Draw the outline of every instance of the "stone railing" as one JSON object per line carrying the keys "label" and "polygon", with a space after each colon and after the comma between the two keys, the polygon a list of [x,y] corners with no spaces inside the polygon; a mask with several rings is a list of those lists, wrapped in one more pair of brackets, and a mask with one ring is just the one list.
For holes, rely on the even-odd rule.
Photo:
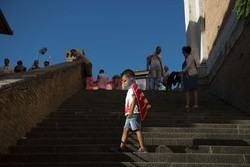
{"label": "stone railing", "polygon": [[10,145],[15,145],[17,140],[25,136],[25,131],[26,133],[47,115],[58,108],[65,100],[83,88],[82,63],[80,62],[75,62],[71,63],[64,63],[44,68],[26,72],[25,73],[8,76],[0,80],[0,153],[4,153],[7,152]]}

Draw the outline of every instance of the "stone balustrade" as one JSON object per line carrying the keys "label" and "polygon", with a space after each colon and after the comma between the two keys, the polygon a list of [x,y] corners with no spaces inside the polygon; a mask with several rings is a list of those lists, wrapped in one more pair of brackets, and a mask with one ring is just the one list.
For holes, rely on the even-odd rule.
{"label": "stone balustrade", "polygon": [[15,145],[16,141],[26,135],[25,132],[29,132],[32,126],[33,127],[50,113],[54,111],[68,98],[83,88],[82,62],[67,62],[40,69],[12,75],[0,80],[0,150],[1,153],[8,151],[8,146]]}

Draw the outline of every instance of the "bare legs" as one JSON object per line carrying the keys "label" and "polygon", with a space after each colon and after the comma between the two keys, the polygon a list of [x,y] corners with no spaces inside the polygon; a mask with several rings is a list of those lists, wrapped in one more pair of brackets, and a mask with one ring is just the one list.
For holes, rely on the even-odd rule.
{"label": "bare legs", "polygon": [[186,106],[190,106],[190,91],[186,91],[185,93],[186,101]]}
{"label": "bare legs", "polygon": [[193,92],[194,92],[194,95],[195,105],[198,106],[198,90],[193,90],[195,91],[187,91],[185,92],[186,102],[186,106],[190,106],[190,93]]}
{"label": "bare legs", "polygon": [[140,148],[145,148],[144,141],[144,139],[141,131],[136,131],[137,138],[139,142]]}
{"label": "bare legs", "polygon": [[[120,149],[124,150],[125,148],[125,146],[128,136],[129,129],[128,128],[124,128],[123,131],[123,132],[120,145]],[[139,130],[137,131],[136,132],[137,138],[139,142],[140,148],[145,148],[144,141],[144,139],[141,131]]]}
{"label": "bare legs", "polygon": [[198,90],[194,90],[194,91],[195,105],[199,106],[198,105]]}
{"label": "bare legs", "polygon": [[125,146],[128,136],[129,129],[128,128],[124,128],[123,131],[123,132],[120,145],[120,149],[124,150],[125,148]]}

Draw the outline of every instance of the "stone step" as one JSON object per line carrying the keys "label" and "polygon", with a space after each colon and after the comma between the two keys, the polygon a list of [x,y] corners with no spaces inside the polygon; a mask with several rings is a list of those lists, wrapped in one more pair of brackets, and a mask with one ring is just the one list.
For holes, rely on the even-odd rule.
{"label": "stone step", "polygon": [[[223,138],[225,139],[213,139],[203,138],[205,139],[199,138],[149,138],[145,138],[145,141],[146,145],[186,145],[190,146],[195,145],[211,145],[242,146],[247,146],[250,144],[250,140],[244,139],[227,139],[227,137]],[[120,143],[120,137],[112,138],[92,138],[88,137],[90,138],[33,138],[21,139],[17,141],[18,146],[19,145],[73,145],[92,144],[109,144]],[[138,144],[138,142],[136,138],[129,138],[128,140],[128,144]]]}
{"label": "stone step", "polygon": [[59,167],[84,166],[127,166],[140,167],[177,166],[218,167],[223,166],[227,167],[232,166],[250,166],[250,117],[245,113],[234,108],[230,105],[209,94],[207,90],[200,93],[200,107],[198,111],[188,113],[184,112],[185,97],[183,92],[160,92],[144,91],[152,107],[149,111],[146,120],[142,124],[142,131],[144,135],[145,143],[149,153],[145,154],[140,153],[136,155],[132,152],[139,148],[137,138],[134,133],[130,133],[126,147],[126,152],[122,153],[113,153],[110,148],[119,146],[125,119],[123,113],[126,91],[82,91],[68,99],[53,113],[49,115],[40,123],[21,139],[17,141],[17,145],[10,147],[10,155],[0,155],[0,166],[33,166],[47,166]]}
{"label": "stone step", "polygon": [[[88,108],[95,109],[103,109],[107,110],[118,109],[122,109],[124,106],[124,102],[120,103],[111,104],[107,105],[106,106],[104,102],[98,105],[94,103],[83,104],[79,105],[73,105],[71,104],[62,106],[56,110],[62,110],[69,109],[67,110],[86,109],[90,109]],[[202,103],[199,103],[200,109],[205,109],[224,110],[233,110],[239,112],[243,112],[236,109],[235,109],[228,105],[218,104],[211,102],[212,103],[206,102]],[[171,104],[165,103],[163,100],[163,102],[156,104],[158,103],[149,102],[149,105],[150,103],[152,109],[158,109],[163,107],[169,109],[180,109],[185,107],[185,103],[183,102],[171,102],[175,104]],[[191,107],[193,104],[194,103],[191,103]],[[210,105],[213,104],[213,106]]]}
{"label": "stone step", "polygon": [[[78,127],[83,124],[75,123],[41,123],[38,125],[43,125],[32,129],[31,132],[92,132],[118,132],[122,132],[123,127],[112,126],[114,127],[98,127],[94,126],[86,127],[84,123],[82,127]],[[176,132],[180,132],[184,131],[181,128],[183,127],[186,132],[188,133],[192,132],[194,125],[193,127],[190,123],[190,128],[193,128],[189,130],[188,126],[185,125],[187,124],[180,124],[181,126],[175,127],[173,124],[173,127],[143,127],[142,130],[144,132],[159,132],[157,133],[166,132],[174,132],[176,129]],[[208,125],[204,127],[201,124],[195,125],[198,129],[202,129],[196,131],[202,131],[203,128],[204,130],[205,132],[207,128],[214,128],[215,132],[217,128],[217,130],[223,132],[224,128],[226,128],[225,123],[220,126],[216,124],[217,125]],[[242,129],[239,125],[238,129],[238,133],[246,134],[249,133],[249,129],[244,127],[243,125]],[[228,128],[231,128],[238,127],[233,125],[228,124]],[[65,125],[65,127],[62,126]]]}
{"label": "stone step", "polygon": [[[153,119],[151,120],[147,117],[145,120],[145,123],[152,125],[150,126],[154,126],[154,124],[149,124],[152,123],[156,122],[155,123],[155,126],[157,126],[157,123],[163,124],[168,123],[168,124],[171,123],[222,123],[227,124],[225,123],[240,124],[250,124],[250,120],[245,120],[249,118],[247,118],[241,117],[243,118],[235,119],[231,117],[229,118],[221,118],[221,119],[214,117],[215,118],[207,117],[209,118],[197,117],[177,117],[157,119]],[[116,119],[110,119],[104,120],[106,119],[100,119],[93,117],[89,116],[88,118],[48,118],[43,120],[42,122],[79,122],[86,123],[86,126],[90,126],[95,124],[97,126],[110,126],[119,124],[120,126],[120,123],[124,123],[125,119],[124,118]],[[89,119],[90,120],[92,120],[93,121],[88,123]],[[146,122],[147,120],[150,120],[150,121],[151,122]],[[99,122],[100,124],[97,123]]]}
{"label": "stone step", "polygon": [[41,154],[18,154],[0,155],[0,162],[6,163],[21,162],[129,162],[134,161],[139,162],[143,162],[146,160],[150,162],[172,162],[201,163],[249,163],[250,159],[250,155],[246,154],[247,155],[231,154],[224,155],[218,154],[192,154],[178,153],[174,154],[170,153],[137,153],[139,154],[127,153],[118,154],[116,153],[65,153],[63,154],[43,153]]}
{"label": "stone step", "polygon": [[[159,99],[159,97],[154,98],[156,99],[151,98],[147,98],[149,102],[156,105],[160,104],[160,105],[164,104],[168,104],[166,106],[170,105],[177,106],[185,103],[185,98],[175,97],[177,98],[167,98],[161,97],[161,99]],[[103,105],[103,104],[105,100],[100,98],[92,97],[96,100],[94,101],[90,101],[85,98],[86,99],[80,99],[73,101],[66,101],[59,107],[61,108],[65,106],[87,106],[90,104],[95,104],[98,106]],[[212,104],[221,106],[221,107],[225,106],[227,107],[231,105],[223,101],[215,99],[211,99],[207,98],[204,97],[204,99],[200,99],[199,103],[202,104],[209,105],[207,104]],[[107,99],[111,102],[108,104],[112,104],[109,106],[118,105],[123,105],[126,96],[122,96],[124,97],[115,97],[120,99]]]}
{"label": "stone step", "polygon": [[[66,101],[62,104],[62,106],[71,104],[72,105],[83,105],[94,104],[92,103],[96,102],[97,105],[102,104],[105,99],[108,99],[110,102],[110,104],[124,103],[124,102],[126,95],[122,96],[112,97],[103,97],[105,98],[97,97],[85,96],[77,98],[78,99],[73,99]],[[167,104],[176,104],[170,102],[176,102],[185,103],[185,95],[183,96],[148,96],[146,95],[148,100],[153,103],[156,104],[160,104],[163,102],[165,102]],[[223,105],[229,106],[230,105],[226,102],[213,97],[210,98],[205,95],[204,96],[200,96],[200,98],[199,102],[207,104],[211,102],[212,103]],[[91,99],[95,99],[95,101],[94,101]],[[95,95],[98,96],[98,95],[99,94]]]}
{"label": "stone step", "polygon": [[42,162],[34,163],[36,162],[32,163],[9,163],[1,164],[1,167],[249,167],[250,164],[245,164],[243,165],[239,163],[191,163],[183,162],[185,163],[171,162],[172,163],[166,162],[56,162],[46,163]]}
{"label": "stone step", "polygon": [[[202,133],[218,134],[216,133],[227,134],[237,135],[240,134],[249,134],[250,130],[242,130],[230,128],[226,128],[222,129],[218,128],[211,129],[199,128],[165,128],[158,131],[156,129],[154,132],[150,131],[152,132],[143,131],[143,134],[146,135],[154,135],[161,134],[163,135],[171,133],[184,133],[188,134],[199,133],[204,134]],[[107,136],[119,134],[119,135],[123,132],[116,131],[109,132],[95,131],[90,131],[86,129],[80,129],[78,126],[77,129],[70,130],[66,131],[52,132],[30,132],[26,134],[26,137],[43,137],[64,136],[68,136],[66,135],[73,136],[99,136],[97,135],[103,136],[107,135]]]}
{"label": "stone step", "polygon": [[[111,97],[100,98],[88,96],[89,97],[80,97],[77,99],[66,100],[62,105],[72,104],[74,105],[89,104],[89,102],[91,103],[95,102],[90,98],[94,98],[96,103],[99,104],[103,103],[103,99],[109,99],[111,104],[119,103],[123,103],[125,99],[126,95],[123,96]],[[174,104],[170,102],[172,101],[177,102],[185,102],[185,96],[162,96],[159,98],[160,96],[157,96],[153,97],[149,96],[146,98],[152,102],[157,103],[164,102],[164,101],[169,104]],[[202,103],[211,102],[216,102],[214,103],[229,105],[229,104],[224,101],[218,99],[213,97],[206,97],[206,95],[202,95],[200,101],[198,101]]]}
{"label": "stone step", "polygon": [[[189,118],[196,119],[213,119],[217,118],[220,119],[241,120],[250,120],[250,117],[245,117],[241,115],[240,116],[230,115],[222,115],[214,114],[216,115],[210,114],[199,113],[181,114],[181,112],[178,116],[176,112],[175,115],[167,114],[166,114],[148,113],[146,119],[147,117],[147,121],[144,122],[152,121],[154,122],[162,119],[162,122],[167,119],[191,119]],[[113,121],[117,118],[120,118],[119,122],[121,119],[125,120],[125,118],[124,114],[104,114],[100,115],[96,114],[91,114],[77,113],[73,115],[65,114],[55,114],[49,115],[48,114],[47,119],[83,119],[85,118],[89,120],[90,119],[95,119],[95,118],[99,121],[95,121],[97,122],[102,121],[100,120],[107,121]]]}
{"label": "stone step", "polygon": [[[92,144],[89,144],[85,145],[30,145],[23,145],[11,146],[10,148],[10,152],[13,153],[83,153],[88,152],[86,153],[97,152],[112,152],[111,149],[118,146],[118,144],[98,144],[90,145]],[[190,153],[188,154],[195,153],[200,153],[221,154],[250,154],[250,147],[248,146],[218,146],[194,145],[190,146],[180,145],[147,145],[147,148],[148,152],[155,153]],[[136,146],[131,144],[127,144],[126,147],[126,152],[133,152],[139,148]]]}
{"label": "stone step", "polygon": [[[158,110],[149,110],[148,115],[157,115],[164,116],[181,115],[185,114],[186,115],[192,115],[207,116],[211,115],[226,116],[241,116],[248,117],[250,116],[243,112],[238,112],[233,110],[229,111],[213,110],[207,109],[209,110],[201,109],[197,110],[199,111],[187,113],[185,112],[180,112],[184,109],[183,108],[180,110],[175,110],[177,109],[164,111],[162,110],[156,111]],[[92,115],[96,115],[96,116],[100,115],[104,116],[111,115],[124,115],[124,114],[120,109],[119,111],[116,109],[105,111],[102,110],[102,111],[95,109],[87,110],[81,109],[83,110],[62,110],[55,112],[50,113],[49,117],[50,116],[68,116],[83,115],[87,114]]]}
{"label": "stone step", "polygon": [[176,162],[181,163],[179,162],[186,163],[244,163],[249,163],[250,159],[250,155],[246,154],[247,155],[231,154],[224,155],[218,154],[195,154],[178,153],[174,154],[170,153],[140,153],[136,154],[130,153],[124,153],[120,154],[114,153],[60,153],[62,154],[45,153],[37,154],[18,154],[0,155],[0,162],[6,163],[21,162],[135,162],[133,161],[140,162],[146,162],[144,161],[153,162]]}
{"label": "stone step", "polygon": [[[187,132],[180,132],[182,133],[174,132],[143,132],[144,139],[145,138],[190,138],[207,139],[205,138],[212,139],[234,139],[232,140],[239,139],[250,139],[250,134],[246,134],[230,133],[222,133],[224,132],[218,133],[219,132],[208,133],[202,132],[204,133],[191,132],[193,133]],[[26,137],[31,138],[85,138],[98,137],[102,136],[102,138],[119,137],[121,136],[121,132],[89,132],[91,133],[85,132],[62,132],[50,133],[46,132],[48,133],[28,133],[27,132]],[[136,133],[132,133],[128,135],[134,138],[136,138]]]}
{"label": "stone step", "polygon": [[[90,95],[82,94],[81,96],[77,97],[72,97],[68,100],[66,100],[64,104],[72,103],[74,104],[78,102],[84,102],[82,103],[89,102],[93,102],[92,98],[93,100],[94,98],[96,102],[102,102],[103,99],[108,99],[111,103],[116,102],[123,102],[125,97],[126,97],[126,94],[119,94],[115,95],[113,94],[105,96],[99,95],[101,94]],[[185,94],[162,94],[146,94],[145,92],[145,95],[149,101],[157,102],[162,101],[180,101],[184,102],[185,100]],[[219,102],[223,104],[229,104],[224,101],[214,96],[212,96],[206,93],[199,93],[200,101],[202,102],[206,100],[209,101],[215,101],[219,103]]]}
{"label": "stone step", "polygon": [[[62,106],[56,110],[77,110],[98,109],[105,109],[106,111],[111,110],[123,109],[124,107],[124,102],[122,103],[110,105],[105,105],[105,103],[102,103],[102,105],[96,106],[95,103],[89,103],[85,105],[81,106],[76,106],[74,107],[69,105],[67,106]],[[211,103],[207,103],[200,105],[200,109],[203,109],[208,110],[208,109],[225,111],[225,110],[229,111],[244,112],[237,109],[233,108],[230,106],[226,106],[221,104],[215,105],[211,105]],[[185,107],[185,103],[181,102],[172,102],[178,104],[176,105],[166,105],[164,101],[158,104],[152,103],[150,103],[150,104],[153,109],[156,109],[165,108],[173,110],[177,108],[178,109],[184,108]],[[191,105],[192,107],[192,102]]]}
{"label": "stone step", "polygon": [[[178,108],[168,109],[163,107],[161,108],[155,109],[150,108],[148,111],[148,114],[157,115],[206,115],[210,116],[209,115],[234,116],[243,116],[247,118],[250,118],[250,116],[247,114],[243,112],[239,112],[234,110],[223,110],[205,109],[201,109],[201,108],[196,111],[192,111],[188,113],[186,112],[184,107],[177,109]],[[123,107],[118,108],[120,109],[105,109],[107,110],[99,109],[77,109],[59,110],[53,113],[50,114],[52,115],[66,115],[83,114],[102,115],[124,115],[124,112]]]}

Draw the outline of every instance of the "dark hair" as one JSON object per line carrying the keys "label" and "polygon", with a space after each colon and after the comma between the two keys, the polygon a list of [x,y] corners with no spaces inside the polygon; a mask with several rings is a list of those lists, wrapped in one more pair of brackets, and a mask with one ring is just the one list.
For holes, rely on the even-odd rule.
{"label": "dark hair", "polygon": [[9,59],[7,58],[5,58],[4,61],[9,61]]}
{"label": "dark hair", "polygon": [[183,51],[189,54],[191,53],[191,47],[189,46],[185,46],[182,48],[182,52]]}
{"label": "dark hair", "polygon": [[135,77],[135,73],[131,70],[129,69],[127,69],[122,72],[121,77],[126,76],[126,78],[129,77]]}
{"label": "dark hair", "polygon": [[44,63],[48,63],[49,65],[49,61],[44,61]]}
{"label": "dark hair", "polygon": [[17,65],[22,65],[23,63],[20,59],[18,62],[17,60]]}
{"label": "dark hair", "polygon": [[102,69],[98,72],[100,73],[104,73],[104,70]]}
{"label": "dark hair", "polygon": [[157,46],[156,49],[159,48],[161,49],[161,46]]}
{"label": "dark hair", "polygon": [[76,52],[76,49],[71,49],[70,52]]}

